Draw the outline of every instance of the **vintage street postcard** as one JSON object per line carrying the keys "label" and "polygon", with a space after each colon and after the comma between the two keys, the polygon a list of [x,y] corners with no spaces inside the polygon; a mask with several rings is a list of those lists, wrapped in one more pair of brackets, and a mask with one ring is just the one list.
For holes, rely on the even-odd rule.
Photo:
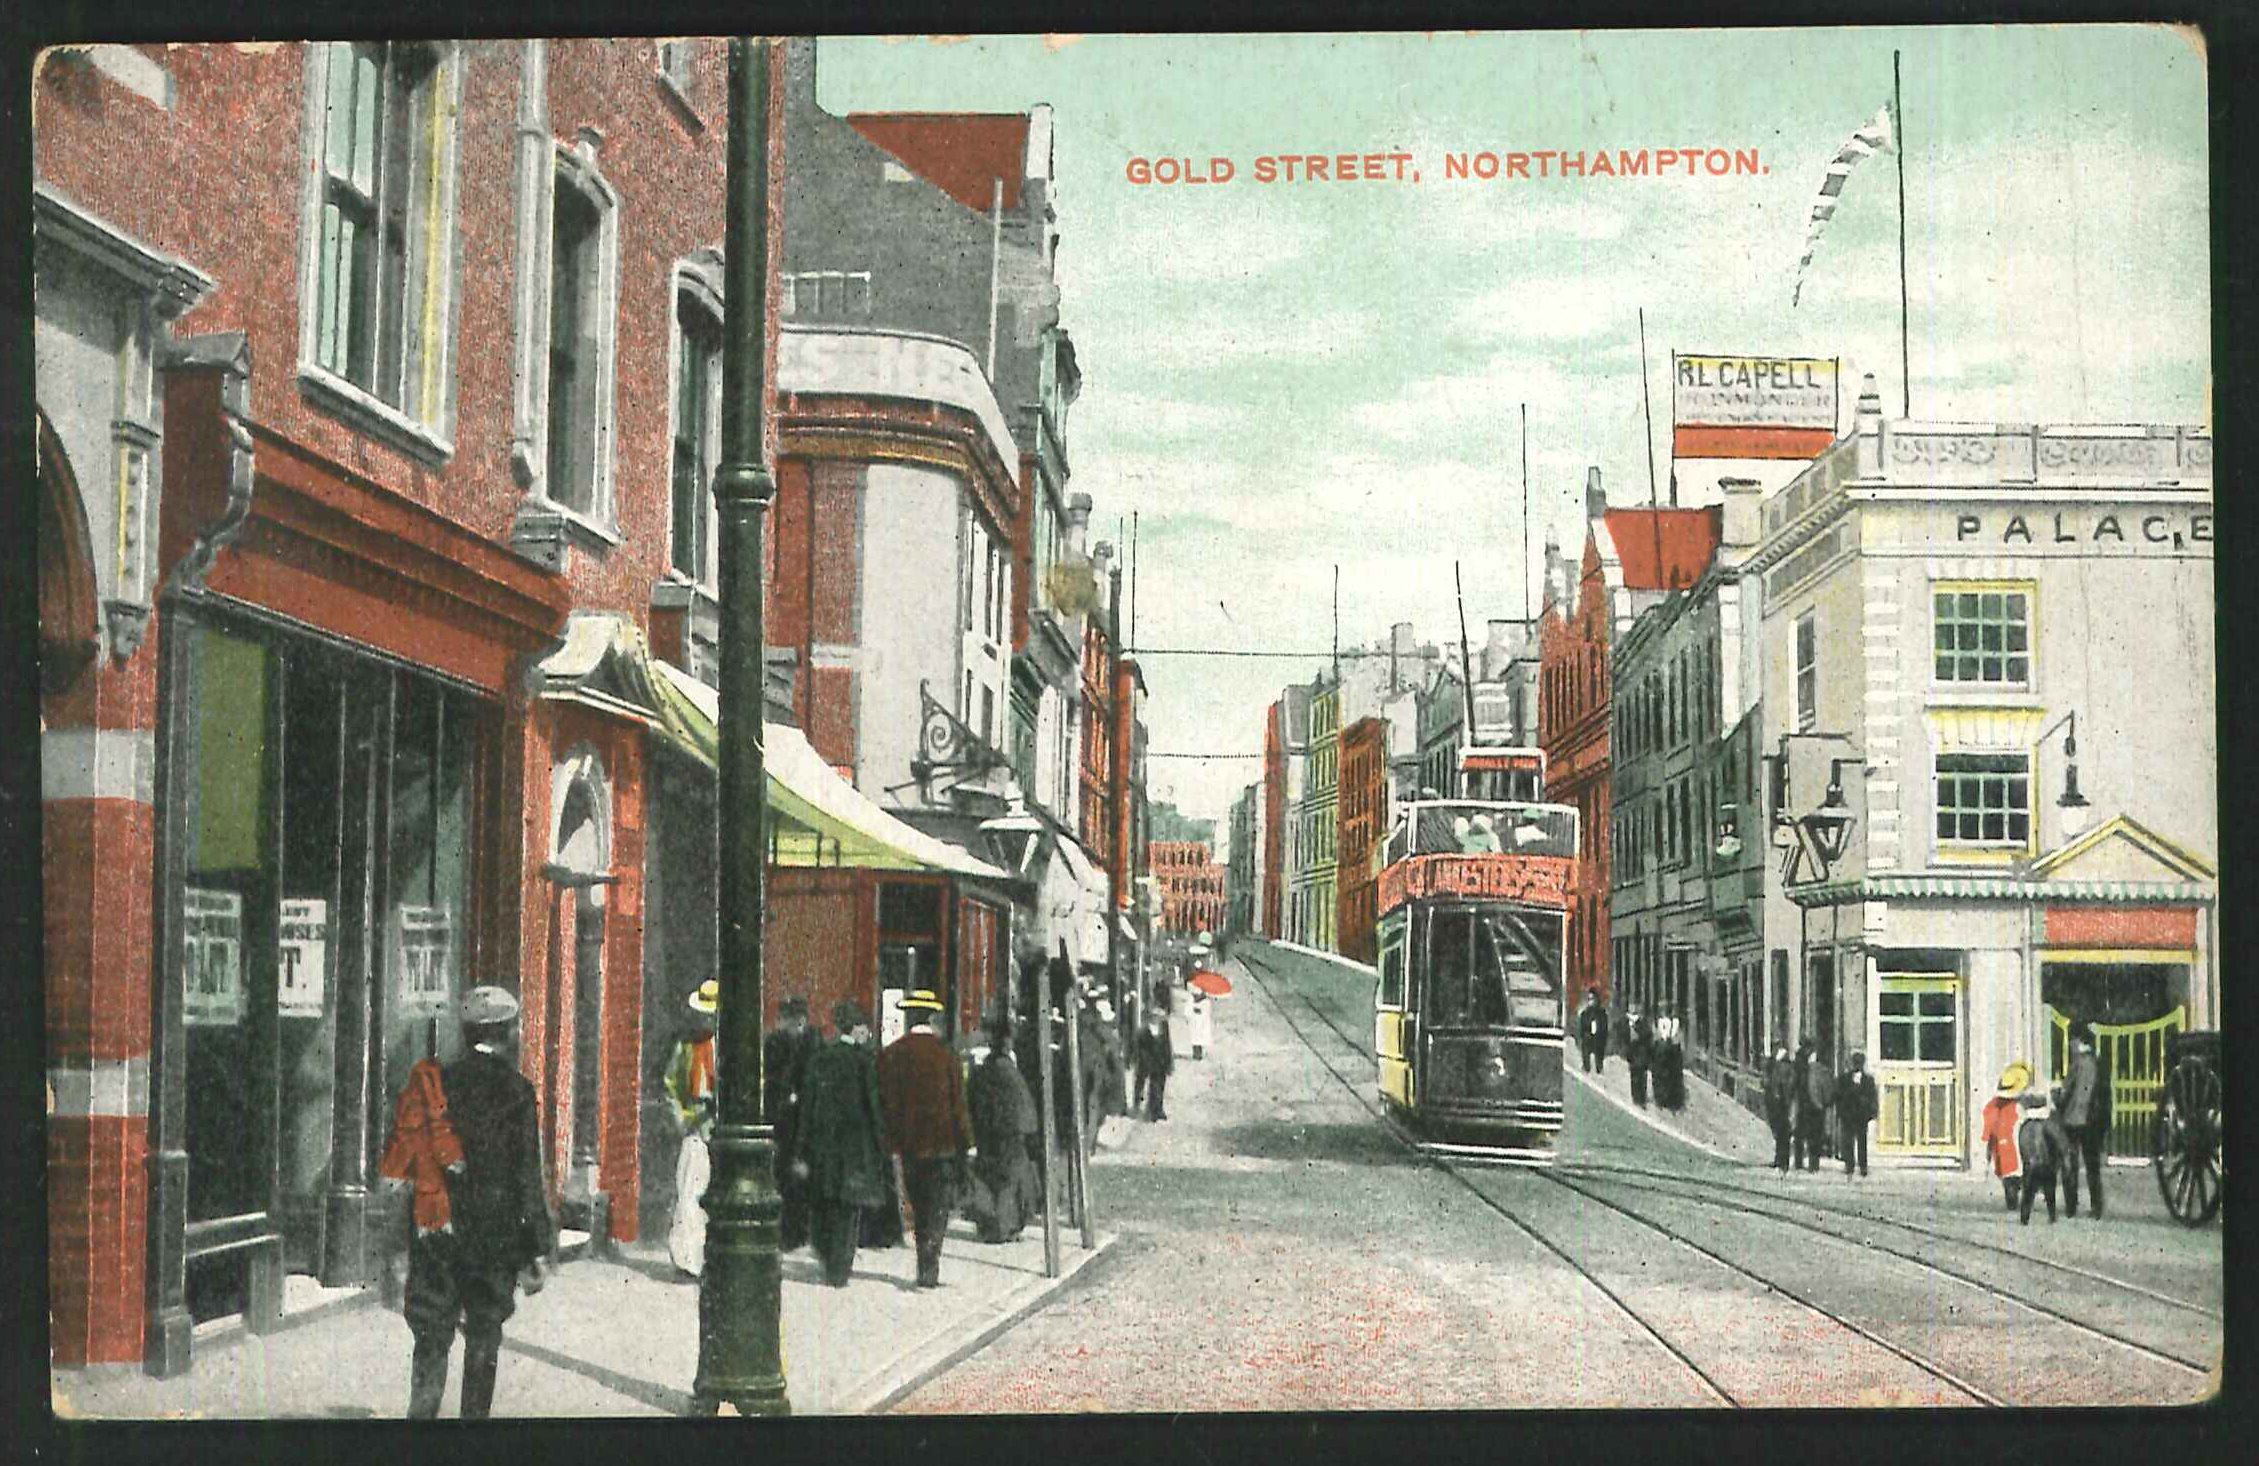
{"label": "vintage street postcard", "polygon": [[32,125],[50,1388],[67,1419],[2183,1404],[2213,1398],[2225,1349],[2207,47],[2197,30],[2130,25],[1535,33],[447,40],[58,45],[37,58]]}

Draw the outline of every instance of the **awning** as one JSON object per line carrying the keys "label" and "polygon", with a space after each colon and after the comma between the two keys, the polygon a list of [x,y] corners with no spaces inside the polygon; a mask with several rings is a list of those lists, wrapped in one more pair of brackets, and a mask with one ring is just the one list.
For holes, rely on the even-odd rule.
{"label": "awning", "polygon": [[2215,895],[2208,883],[2128,880],[2026,880],[1978,877],[1882,876],[1788,891],[1789,899],[1802,906],[1832,906],[1874,900],[1957,900],[2046,904],[2094,903],[2107,904],[2210,904]]}
{"label": "awning", "polygon": [[1080,963],[1104,963],[1108,958],[1108,933],[1105,917],[1112,901],[1107,873],[1078,841],[1063,831],[1056,831],[1053,842],[1060,879],[1047,900],[1054,923],[1052,930],[1069,938],[1071,960]]}
{"label": "awning", "polygon": [[[763,751],[770,816],[777,825],[777,863],[788,866],[836,866],[870,869],[936,871],[1001,882],[1009,879],[1008,873],[893,816],[839,776],[794,726],[763,720]],[[651,660],[662,730],[710,767],[718,766],[718,691],[668,663]]]}

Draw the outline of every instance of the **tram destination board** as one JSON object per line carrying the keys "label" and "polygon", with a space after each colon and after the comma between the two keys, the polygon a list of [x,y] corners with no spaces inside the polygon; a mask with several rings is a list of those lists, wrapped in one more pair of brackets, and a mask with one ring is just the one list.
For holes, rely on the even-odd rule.
{"label": "tram destination board", "polygon": [[1452,896],[1529,902],[1547,906],[1564,905],[1575,862],[1567,857],[1500,854],[1440,855],[1417,856],[1389,866],[1382,872],[1379,905],[1385,911],[1410,900]]}

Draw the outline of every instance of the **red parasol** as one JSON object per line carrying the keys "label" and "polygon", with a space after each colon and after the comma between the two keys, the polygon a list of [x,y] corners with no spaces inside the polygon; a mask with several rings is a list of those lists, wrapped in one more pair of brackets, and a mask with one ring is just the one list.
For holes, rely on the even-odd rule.
{"label": "red parasol", "polygon": [[1232,983],[1221,973],[1207,969],[1199,969],[1192,974],[1188,981],[1189,986],[1213,997],[1228,996],[1232,991]]}

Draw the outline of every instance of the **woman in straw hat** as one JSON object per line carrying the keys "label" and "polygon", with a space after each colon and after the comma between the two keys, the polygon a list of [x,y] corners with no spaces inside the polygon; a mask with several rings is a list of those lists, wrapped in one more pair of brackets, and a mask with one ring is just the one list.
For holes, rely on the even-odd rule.
{"label": "woman in straw hat", "polygon": [[718,981],[710,978],[687,998],[691,1027],[677,1045],[664,1080],[682,1136],[675,1172],[675,1194],[667,1237],[670,1257],[682,1278],[696,1278],[702,1273],[706,1218],[701,1199],[710,1178],[709,1136],[718,1097],[715,1036],[718,1019]]}
{"label": "woman in straw hat", "polygon": [[2032,1077],[2030,1066],[2021,1060],[2008,1065],[2001,1076],[1996,1094],[1984,1106],[1982,1130],[1988,1159],[2002,1184],[2007,1210],[2017,1210],[2023,1173],[2022,1161],[2017,1143],[2017,1130],[2020,1120],[2019,1099],[2030,1086]]}

